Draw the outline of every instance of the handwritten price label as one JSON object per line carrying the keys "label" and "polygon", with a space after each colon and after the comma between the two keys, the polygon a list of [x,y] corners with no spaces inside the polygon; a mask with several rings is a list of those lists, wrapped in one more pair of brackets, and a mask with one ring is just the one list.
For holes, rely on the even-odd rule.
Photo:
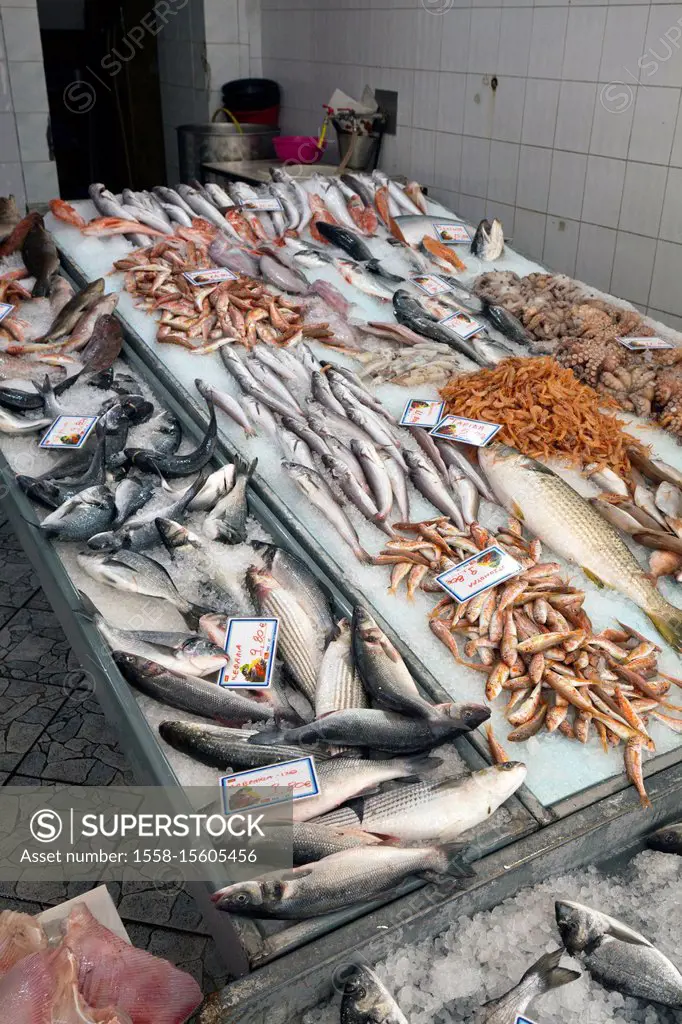
{"label": "handwritten price label", "polygon": [[220,778],[226,814],[253,807],[264,807],[292,800],[304,799],[318,795],[320,791],[313,758],[307,757],[242,772]]}
{"label": "handwritten price label", "polygon": [[219,680],[219,684],[226,687],[255,689],[268,688],[271,683],[277,648],[279,622],[277,618],[243,618],[230,618],[228,624],[224,648],[230,659],[228,665],[222,670]]}
{"label": "handwritten price label", "polygon": [[414,398],[409,401],[404,410],[400,423],[407,426],[433,427],[438,424],[441,419],[444,406],[444,402],[418,398]]}
{"label": "handwritten price label", "polygon": [[501,425],[484,421],[480,421],[447,414],[430,432],[434,436],[441,437],[451,441],[455,441],[473,445],[477,447],[482,447],[488,444],[501,428]]}
{"label": "handwritten price label", "polygon": [[493,545],[446,571],[436,578],[436,582],[451,596],[460,603],[467,601],[479,594],[516,575],[522,570],[522,566],[498,546]]}

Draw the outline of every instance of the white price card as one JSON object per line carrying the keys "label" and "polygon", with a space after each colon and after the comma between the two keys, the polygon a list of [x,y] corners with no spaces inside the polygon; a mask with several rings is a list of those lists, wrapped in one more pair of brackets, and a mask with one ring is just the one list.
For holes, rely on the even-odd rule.
{"label": "white price card", "polygon": [[14,305],[5,303],[0,303],[0,322],[11,313],[13,312],[15,308]]}
{"label": "white price card", "polygon": [[419,288],[427,294],[433,296],[452,290],[449,284],[436,275],[416,275],[412,277],[412,282]]}
{"label": "white price card", "polygon": [[665,349],[671,349],[675,346],[670,342],[664,339],[657,337],[635,336],[622,336],[617,339],[623,346],[632,351],[641,351]]}
{"label": "white price card", "polygon": [[433,226],[437,239],[446,244],[468,243],[472,241],[470,232],[464,223],[435,222]]}
{"label": "white price card", "polygon": [[522,566],[513,558],[497,546],[494,545],[474,555],[438,576],[435,581],[457,601],[462,603],[514,576],[522,571]]}
{"label": "white price card", "polygon": [[219,685],[226,687],[239,687],[253,689],[264,689],[270,686],[274,667],[278,640],[279,620],[275,618],[258,618],[236,617],[230,619],[228,623],[224,648],[229,657],[229,663],[221,670]]}
{"label": "white price card", "polygon": [[312,756],[241,772],[220,779],[224,799],[225,811],[229,813],[253,807],[266,807],[292,800],[303,799],[319,795],[320,789]]}
{"label": "white price card", "polygon": [[46,449],[78,449],[82,447],[98,421],[98,416],[60,416],[54,421],[41,440],[40,447]]}
{"label": "white price card", "polygon": [[220,283],[224,281],[233,280],[237,280],[237,276],[233,272],[226,268],[206,268],[197,270],[185,272],[183,276],[194,286],[203,286]]}
{"label": "white price card", "polygon": [[441,420],[445,402],[418,398],[413,398],[408,401],[400,421],[401,425],[410,426],[435,427]]}
{"label": "white price card", "polygon": [[248,211],[261,212],[274,212],[282,210],[282,206],[279,200],[275,197],[249,197],[239,201],[240,208]]}
{"label": "white price card", "polygon": [[440,323],[450,329],[461,338],[465,339],[479,332],[484,329],[484,325],[463,311],[456,311],[441,319]]}
{"label": "white price card", "polygon": [[497,424],[485,421],[480,421],[452,415],[447,415],[429,432],[434,436],[441,437],[451,441],[457,441],[479,447],[484,447],[489,443],[501,428],[501,424]]}

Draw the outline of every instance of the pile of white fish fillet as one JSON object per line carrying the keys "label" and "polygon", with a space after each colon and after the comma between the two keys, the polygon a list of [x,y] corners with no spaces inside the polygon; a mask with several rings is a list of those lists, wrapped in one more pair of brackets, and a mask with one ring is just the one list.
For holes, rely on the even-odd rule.
{"label": "pile of white fish fillet", "polygon": [[[521,892],[488,911],[455,919],[448,930],[415,946],[400,948],[374,968],[393,993],[410,1024],[463,1024],[472,1020],[482,1003],[506,993],[542,954],[558,947],[560,940],[554,914],[554,899],[562,897],[577,901],[616,917],[642,933],[675,963],[680,963],[680,936],[682,932],[682,857],[646,850],[637,856],[619,874],[607,875],[592,867],[554,878]],[[677,1024],[675,1011],[606,991],[583,970],[581,979],[541,996],[528,1011],[530,1019],[544,1024]],[[338,1024],[340,995],[304,1015],[302,1024]],[[565,955],[561,965],[580,970],[580,963]]]}

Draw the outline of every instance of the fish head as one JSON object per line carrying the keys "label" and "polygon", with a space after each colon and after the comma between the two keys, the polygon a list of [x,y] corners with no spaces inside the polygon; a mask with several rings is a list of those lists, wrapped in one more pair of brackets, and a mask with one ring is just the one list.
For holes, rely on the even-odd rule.
{"label": "fish head", "polygon": [[366,965],[356,965],[346,979],[341,1010],[341,1024],[365,1024],[365,1022],[381,1022],[381,1024],[389,1024],[400,1021],[402,1015],[396,1016],[397,1006],[391,995],[375,974]]}
{"label": "fish head", "polygon": [[441,707],[442,714],[447,721],[455,724],[457,729],[467,732],[472,731],[490,718],[490,708],[482,704],[470,703],[449,703]]}
{"label": "fish head", "polygon": [[229,617],[220,613],[207,613],[199,618],[199,628],[201,632],[217,645],[222,646],[225,642]]}
{"label": "fish head", "polygon": [[658,851],[666,853],[680,853],[682,850],[682,825],[678,824],[665,827],[655,832],[647,838],[647,845],[651,848]]}
{"label": "fish head", "polygon": [[243,915],[257,915],[263,908],[265,900],[265,883],[255,880],[232,884],[213,894],[212,899],[219,909]]}
{"label": "fish head", "polygon": [[493,773],[495,777],[495,789],[497,796],[505,800],[515,792],[524,783],[527,773],[527,768],[524,763],[515,761],[508,761],[494,765],[489,769],[483,771]]}
{"label": "fish head", "polygon": [[112,531],[106,531],[93,535],[87,542],[90,549],[98,551],[114,552],[120,550],[124,545],[122,537],[118,534]]}
{"label": "fish head", "polygon": [[568,900],[556,900],[555,905],[555,914],[557,923],[563,943],[568,953],[573,953],[583,951],[598,944],[605,933],[601,914],[582,904]]}
{"label": "fish head", "polygon": [[273,576],[265,569],[253,565],[248,568],[245,578],[247,589],[252,597],[258,602],[264,600],[271,591],[279,588],[279,585]]}

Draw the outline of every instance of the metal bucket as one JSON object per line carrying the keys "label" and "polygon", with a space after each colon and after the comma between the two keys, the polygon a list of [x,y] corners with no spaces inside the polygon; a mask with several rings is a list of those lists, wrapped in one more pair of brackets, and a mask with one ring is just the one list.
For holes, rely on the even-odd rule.
{"label": "metal bucket", "polygon": [[379,150],[381,143],[381,134],[375,134],[371,135],[367,134],[363,135],[343,131],[337,128],[339,151],[339,163],[351,170],[372,170],[377,166]]}
{"label": "metal bucket", "polygon": [[181,181],[187,181],[192,178],[201,178],[201,165],[208,162],[248,161],[266,159],[274,157],[273,138],[279,134],[279,129],[257,124],[246,124],[240,125],[241,132],[232,123],[205,123],[184,125],[177,128],[179,153],[179,166]]}

